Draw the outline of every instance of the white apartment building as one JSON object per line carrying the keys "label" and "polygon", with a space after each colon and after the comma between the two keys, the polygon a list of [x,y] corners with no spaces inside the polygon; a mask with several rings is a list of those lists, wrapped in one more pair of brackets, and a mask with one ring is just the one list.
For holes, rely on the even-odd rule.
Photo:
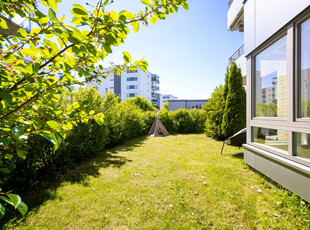
{"label": "white apartment building", "polygon": [[230,0],[227,16],[228,30],[244,32],[244,47],[243,54],[239,55],[240,61],[245,63],[247,94],[247,140],[244,146],[244,160],[248,165],[310,202],[310,66],[310,0]]}
{"label": "white apartment building", "polygon": [[[156,75],[148,71],[146,73],[139,68],[135,71],[122,72],[120,76],[113,74],[108,75],[106,79],[98,78],[103,82],[99,84],[95,79],[88,86],[96,86],[99,92],[103,95],[110,91],[115,94],[121,96],[121,101],[125,101],[128,98],[134,97],[137,95],[144,97],[154,105],[159,102],[153,95],[159,88],[159,77]],[[105,71],[109,71],[111,69],[106,68]]]}

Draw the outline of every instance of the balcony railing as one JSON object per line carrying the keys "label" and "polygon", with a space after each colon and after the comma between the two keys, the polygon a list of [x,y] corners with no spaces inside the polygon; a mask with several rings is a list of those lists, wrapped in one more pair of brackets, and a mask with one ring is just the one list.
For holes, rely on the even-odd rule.
{"label": "balcony railing", "polygon": [[229,0],[228,5],[228,10],[232,4],[234,0]]}
{"label": "balcony railing", "polygon": [[244,45],[242,45],[229,59],[229,64],[230,64],[234,61],[235,61],[244,54]]}

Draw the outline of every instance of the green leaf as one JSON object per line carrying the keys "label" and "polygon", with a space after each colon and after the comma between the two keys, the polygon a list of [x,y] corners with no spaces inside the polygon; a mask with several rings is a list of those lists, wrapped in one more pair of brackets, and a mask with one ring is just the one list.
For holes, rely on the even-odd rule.
{"label": "green leaf", "polygon": [[8,159],[12,159],[13,157],[13,155],[11,154],[7,154],[9,153],[5,154],[5,158]]}
{"label": "green leaf", "polygon": [[68,123],[62,126],[62,128],[65,128],[63,129],[70,131],[68,130],[72,130],[73,127],[71,123]]}
{"label": "green leaf", "polygon": [[17,208],[21,201],[21,200],[20,196],[19,196],[15,194],[10,193],[6,194],[13,204],[14,207]]}
{"label": "green leaf", "polygon": [[59,124],[55,121],[53,120],[49,120],[51,121],[47,121],[46,124],[51,128],[57,130],[59,129]]}
{"label": "green leaf", "polygon": [[103,113],[99,113],[95,115],[94,118],[96,122],[100,125],[103,125],[104,123],[104,114]]}
{"label": "green leaf", "polygon": [[5,213],[5,208],[0,202],[0,219],[2,219],[4,217]]}
{"label": "green leaf", "polygon": [[58,19],[57,19],[55,11],[50,8],[48,14],[50,22],[51,21],[58,21]]}
{"label": "green leaf", "polygon": [[90,116],[94,115],[95,113],[94,109],[93,111],[92,109],[89,113]]}
{"label": "green leaf", "polygon": [[0,200],[2,200],[11,205],[14,206],[13,202],[8,198],[5,196],[0,196]]}
{"label": "green leaf", "polygon": [[37,55],[37,49],[31,48],[25,48],[22,50],[22,54],[28,56],[33,56]]}
{"label": "green leaf", "polygon": [[123,53],[124,57],[123,55],[123,59],[127,64],[131,61],[131,57],[129,53],[125,51]]}
{"label": "green leaf", "polygon": [[6,92],[0,92],[0,98],[2,98],[8,103],[12,103],[12,95],[10,93]]}
{"label": "green leaf", "polygon": [[182,6],[185,10],[189,10],[188,3],[186,2],[182,2],[181,6],[182,4]]}
{"label": "green leaf", "polygon": [[56,12],[57,8],[57,4],[55,0],[47,0],[50,7],[54,9]]}
{"label": "green leaf", "polygon": [[77,16],[80,15],[88,15],[88,11],[82,6],[78,4],[73,4],[74,9],[73,7],[72,11],[73,11],[72,13]]}
{"label": "green leaf", "polygon": [[20,158],[25,159],[26,158],[26,154],[29,152],[26,151],[21,149],[17,149],[17,154]]}
{"label": "green leaf", "polygon": [[28,34],[26,30],[22,28],[19,28],[16,33],[17,35],[22,37],[26,37]]}
{"label": "green leaf", "polygon": [[137,33],[139,30],[139,23],[137,22],[132,22],[131,25],[132,25],[135,32]]}
{"label": "green leaf", "polygon": [[28,211],[28,207],[27,206],[24,202],[20,201],[19,205],[17,207],[18,211],[24,216],[27,212]]}
{"label": "green leaf", "polygon": [[6,21],[2,18],[0,16],[0,27],[4,29],[8,29],[8,27]]}
{"label": "green leaf", "polygon": [[158,16],[156,14],[152,16],[150,20],[152,24],[155,24],[158,19]]}
{"label": "green leaf", "polygon": [[151,5],[149,1],[150,0],[141,0],[142,3],[149,6],[150,5]]}

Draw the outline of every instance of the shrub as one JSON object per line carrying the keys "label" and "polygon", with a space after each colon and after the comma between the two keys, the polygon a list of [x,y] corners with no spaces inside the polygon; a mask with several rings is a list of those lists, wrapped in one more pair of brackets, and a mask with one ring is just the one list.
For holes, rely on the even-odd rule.
{"label": "shrub", "polygon": [[226,136],[230,136],[242,129],[246,126],[246,94],[242,84],[242,78],[241,69],[237,67],[236,63],[233,62],[230,67],[229,72],[228,81],[228,89],[227,98],[225,103],[225,107],[223,116],[222,127],[223,134]]}
{"label": "shrub", "polygon": [[[104,124],[98,124],[93,118],[86,121],[75,121],[72,130],[68,131],[59,148],[55,153],[53,144],[40,135],[30,135],[28,139],[28,154],[26,159],[15,159],[10,162],[11,174],[4,175],[2,179],[7,190],[14,189],[18,191],[23,191],[28,189],[37,182],[52,179],[56,173],[80,163],[95,156],[104,150],[105,146],[111,146],[142,135],[146,135],[155,119],[155,115],[154,111],[144,111],[137,105],[131,101],[127,101],[119,103],[119,98],[113,94],[109,93],[103,97],[93,88],[84,87],[72,92],[68,90],[60,96],[59,102],[55,104],[51,103],[45,105],[49,109],[53,109],[53,107],[57,107],[63,110],[67,110],[78,105],[77,109],[82,109],[86,115],[93,111],[94,115],[98,113],[104,113]],[[43,109],[41,114],[46,114]]]}
{"label": "shrub", "polygon": [[215,89],[207,103],[203,106],[203,108],[206,113],[205,130],[205,134],[217,140],[224,140],[225,138],[222,131],[222,122],[224,109],[225,105],[224,94],[224,87],[225,86],[221,85]]}
{"label": "shrub", "polygon": [[204,123],[206,119],[206,115],[205,111],[193,109],[193,110],[180,109],[175,111],[169,111],[165,108],[159,112],[159,118],[162,122],[165,127],[170,134],[183,134],[198,133],[202,133],[204,128]]}

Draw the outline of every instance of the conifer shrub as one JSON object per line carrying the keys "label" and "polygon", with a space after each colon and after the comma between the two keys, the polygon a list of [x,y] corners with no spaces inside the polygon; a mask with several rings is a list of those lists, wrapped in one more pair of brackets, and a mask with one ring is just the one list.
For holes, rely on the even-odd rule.
{"label": "conifer shrub", "polygon": [[222,125],[222,130],[224,137],[228,137],[234,134],[240,130],[246,127],[246,93],[244,88],[242,84],[242,78],[241,69],[237,67],[236,63],[233,62],[229,69],[229,74],[227,82],[228,86],[228,90],[225,105],[223,116]]}

